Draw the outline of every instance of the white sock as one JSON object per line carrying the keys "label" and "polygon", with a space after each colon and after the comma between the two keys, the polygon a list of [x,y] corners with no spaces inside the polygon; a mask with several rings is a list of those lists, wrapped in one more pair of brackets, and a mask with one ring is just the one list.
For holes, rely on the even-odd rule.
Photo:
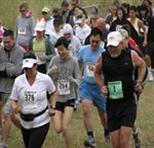
{"label": "white sock", "polygon": [[148,73],[150,71],[151,73],[152,69],[150,65],[148,68]]}

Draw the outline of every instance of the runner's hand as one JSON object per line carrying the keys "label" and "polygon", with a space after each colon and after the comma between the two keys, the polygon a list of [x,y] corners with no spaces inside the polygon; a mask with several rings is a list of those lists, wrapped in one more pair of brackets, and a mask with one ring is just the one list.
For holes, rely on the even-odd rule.
{"label": "runner's hand", "polygon": [[50,108],[49,110],[49,114],[50,116],[54,116],[55,114],[55,109]]}
{"label": "runner's hand", "polygon": [[68,76],[69,81],[75,83],[76,83],[76,81],[72,76]]}
{"label": "runner's hand", "polygon": [[143,84],[138,82],[137,82],[134,87],[135,91],[139,93],[140,95],[142,92],[143,88]]}
{"label": "runner's hand", "polygon": [[69,81],[76,84],[77,86],[81,83],[76,79],[75,80],[72,76],[68,76]]}
{"label": "runner's hand", "polygon": [[108,91],[108,89],[106,85],[104,85],[101,87],[101,91],[105,97],[107,97]]}
{"label": "runner's hand", "polygon": [[40,55],[39,57],[40,61],[45,61],[46,59],[46,55]]}
{"label": "runner's hand", "polygon": [[58,68],[55,64],[53,67],[52,65],[52,68],[48,70],[47,74],[57,74],[58,72]]}
{"label": "runner's hand", "polygon": [[14,107],[13,113],[15,113],[16,114],[21,112],[22,108],[22,107],[18,105],[18,107],[17,105],[15,109]]}

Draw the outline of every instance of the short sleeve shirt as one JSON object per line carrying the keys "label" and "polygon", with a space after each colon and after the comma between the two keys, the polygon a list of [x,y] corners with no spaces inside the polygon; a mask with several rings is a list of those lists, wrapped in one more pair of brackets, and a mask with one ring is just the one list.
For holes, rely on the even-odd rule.
{"label": "short sleeve shirt", "polygon": [[[49,76],[38,72],[36,78],[35,82],[31,85],[28,82],[25,74],[22,75],[16,78],[12,91],[10,98],[13,100],[18,101],[22,108],[22,111],[20,111],[24,114],[28,114],[31,113],[36,114],[40,112],[46,108],[48,104],[47,96],[47,92],[50,94],[54,92],[55,91],[55,87],[50,77]],[[29,123],[22,120],[21,123],[25,128],[31,128],[38,127],[45,124],[49,122],[50,118],[48,114],[48,111],[37,117],[32,121],[33,123],[34,124],[29,124]]]}
{"label": "short sleeve shirt", "polygon": [[83,46],[79,51],[78,56],[78,60],[82,63],[83,63],[84,68],[83,75],[83,79],[87,82],[93,84],[97,83],[96,82],[94,76],[94,68],[97,61],[101,55],[101,53],[105,51],[105,49],[100,47],[95,51],[92,50],[90,45],[85,45],[87,46]]}

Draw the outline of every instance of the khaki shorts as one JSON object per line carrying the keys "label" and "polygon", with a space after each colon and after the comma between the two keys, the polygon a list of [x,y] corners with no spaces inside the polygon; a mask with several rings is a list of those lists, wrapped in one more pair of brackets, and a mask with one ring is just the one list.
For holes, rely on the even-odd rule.
{"label": "khaki shorts", "polygon": [[6,113],[6,115],[11,113],[11,108],[10,107],[9,100],[10,94],[6,93],[2,93],[1,91],[0,96],[0,100],[2,101],[3,105],[3,111],[5,115]]}

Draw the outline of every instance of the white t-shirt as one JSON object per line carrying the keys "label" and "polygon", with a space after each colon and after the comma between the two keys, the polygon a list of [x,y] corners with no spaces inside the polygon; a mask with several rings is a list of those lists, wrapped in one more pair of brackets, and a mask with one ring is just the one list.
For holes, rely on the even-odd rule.
{"label": "white t-shirt", "polygon": [[86,38],[87,38],[91,31],[90,25],[89,27],[87,24],[83,24],[85,25],[83,27],[77,26],[75,29],[75,36],[76,36],[80,39],[81,43],[84,43]]}
{"label": "white t-shirt", "polygon": [[[25,74],[23,74],[16,78],[11,94],[10,98],[13,100],[18,101],[22,108],[21,112],[24,114],[28,114],[31,113],[36,114],[40,112],[46,108],[48,104],[47,96],[47,92],[50,94],[54,92],[55,91],[55,87],[52,80],[51,79],[48,75],[43,74],[39,72],[37,72],[36,79],[35,81],[31,86],[28,82]],[[21,119],[21,123],[24,128],[29,129],[39,127],[43,125],[44,125],[50,121],[50,116],[48,115],[48,111],[47,109],[44,113],[37,117],[32,121],[28,122]]]}
{"label": "white t-shirt", "polygon": [[63,36],[63,32],[62,29],[58,32],[57,32],[53,29],[54,30],[48,31],[49,32],[44,34],[48,34],[50,38],[50,40],[53,45],[55,45],[58,39]]}
{"label": "white t-shirt", "polygon": [[78,53],[78,52],[81,47],[82,46],[80,41],[76,36],[72,35],[72,38],[70,43],[69,46],[70,51],[70,55],[77,57]]}

